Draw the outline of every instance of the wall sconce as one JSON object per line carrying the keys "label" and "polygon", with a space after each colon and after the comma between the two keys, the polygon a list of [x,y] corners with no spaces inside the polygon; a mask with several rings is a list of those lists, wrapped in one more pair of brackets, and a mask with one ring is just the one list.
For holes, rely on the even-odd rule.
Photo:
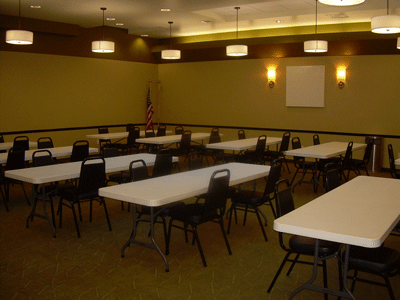
{"label": "wall sconce", "polygon": [[276,78],[276,70],[274,69],[268,69],[268,80],[269,84],[268,82],[270,88],[273,88],[275,84]]}
{"label": "wall sconce", "polygon": [[340,89],[344,87],[344,82],[346,79],[346,69],[337,69],[337,74],[338,86]]}

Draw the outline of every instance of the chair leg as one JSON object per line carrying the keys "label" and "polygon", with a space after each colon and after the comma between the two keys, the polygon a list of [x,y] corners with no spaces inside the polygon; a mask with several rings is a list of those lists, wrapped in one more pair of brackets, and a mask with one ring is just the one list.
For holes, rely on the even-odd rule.
{"label": "chair leg", "polygon": [[193,233],[198,246],[199,251],[202,259],[203,265],[205,267],[207,267],[207,265],[203,251],[201,245],[199,237],[197,231],[197,227],[192,225],[191,224],[193,232]]}
{"label": "chair leg", "polygon": [[89,220],[90,224],[92,221],[92,211],[93,203],[93,199],[90,199],[90,211]]}
{"label": "chair leg", "polygon": [[[323,275],[323,280],[324,288],[328,288],[327,273],[326,259],[322,261]],[[328,300],[328,294],[326,293],[324,293],[324,300]]]}
{"label": "chair leg", "polygon": [[60,198],[58,207],[57,212],[59,216],[59,228],[62,228],[62,212],[63,202],[63,198]]}
{"label": "chair leg", "polygon": [[227,234],[231,233],[230,232],[231,223],[233,210],[235,209],[235,204],[236,203],[232,202],[229,213],[229,219],[228,223]]}
{"label": "chair leg", "polygon": [[[71,202],[71,207],[73,214],[75,224],[78,237],[79,238],[81,237],[80,234],[79,226],[75,210],[74,204],[71,200],[70,204]],[[79,202],[78,203],[79,205]]]}
{"label": "chair leg", "polygon": [[272,289],[281,272],[287,261],[291,253],[292,252],[288,252],[284,258],[282,262],[273,279],[269,287],[268,288],[267,293],[271,293],[270,292]]}
{"label": "chair leg", "polygon": [[259,208],[257,207],[253,207],[255,211],[257,218],[261,228],[265,241],[269,241],[268,240],[264,227],[264,226],[261,219],[259,211]]}
{"label": "chair leg", "polygon": [[7,213],[8,211],[9,213],[8,201],[9,203],[9,184],[7,183],[5,184],[4,185],[4,196],[2,191],[2,194],[3,198]]}
{"label": "chair leg", "polygon": [[103,204],[104,208],[107,221],[109,229],[109,231],[112,231],[111,225],[107,209],[106,204],[103,197],[102,199],[101,197],[101,203]]}
{"label": "chair leg", "polygon": [[221,217],[223,216],[219,217],[219,222],[221,229],[225,242],[229,254],[232,255],[232,254],[229,242],[227,236],[227,235],[224,228],[223,217]]}
{"label": "chair leg", "polygon": [[[173,219],[171,218],[169,223],[168,230],[167,238],[166,243],[166,247],[165,254],[168,255],[169,253],[169,249],[170,241],[172,226]],[[186,231],[185,229],[185,233],[186,235]]]}
{"label": "chair leg", "polygon": [[287,276],[289,276],[294,267],[294,266],[298,260],[300,256],[300,255],[298,252],[293,260],[291,265],[286,275]]}

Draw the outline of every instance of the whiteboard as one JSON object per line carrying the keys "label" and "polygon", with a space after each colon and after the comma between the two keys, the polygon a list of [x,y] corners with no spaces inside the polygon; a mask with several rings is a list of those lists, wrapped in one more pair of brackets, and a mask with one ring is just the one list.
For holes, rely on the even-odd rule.
{"label": "whiteboard", "polygon": [[286,66],[286,106],[295,107],[324,107],[325,81],[325,66],[321,65],[316,66]]}

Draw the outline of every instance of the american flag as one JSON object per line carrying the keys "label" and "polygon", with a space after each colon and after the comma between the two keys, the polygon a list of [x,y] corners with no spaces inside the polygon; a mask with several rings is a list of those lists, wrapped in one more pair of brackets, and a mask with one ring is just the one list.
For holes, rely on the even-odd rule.
{"label": "american flag", "polygon": [[150,129],[154,129],[152,118],[152,117],[154,113],[153,104],[152,106],[151,99],[150,86],[148,86],[147,101],[147,117],[146,130]]}

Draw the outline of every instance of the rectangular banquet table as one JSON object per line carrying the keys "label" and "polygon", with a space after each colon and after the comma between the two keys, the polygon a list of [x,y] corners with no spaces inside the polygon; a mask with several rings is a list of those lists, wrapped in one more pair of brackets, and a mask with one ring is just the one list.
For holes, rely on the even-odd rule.
{"label": "rectangular banquet table", "polygon": [[[157,137],[136,139],[137,144],[138,143],[149,144],[160,145],[171,144],[176,143],[181,141],[181,139],[182,135],[180,134],[178,135],[172,135]],[[210,133],[192,133],[191,138],[192,141],[199,140],[209,139],[210,135]]]}
{"label": "rectangular banquet table", "polygon": [[[117,132],[113,133],[95,134],[92,134],[86,135],[86,138],[90,139],[103,140],[123,139],[128,137],[129,132]],[[145,132],[146,131],[142,130],[140,132],[140,137],[145,137]],[[173,132],[170,130],[168,130],[167,129],[166,134],[170,134]],[[157,130],[155,130],[156,135],[157,134]]]}
{"label": "rectangular banquet table", "polygon": [[[321,144],[289,150],[285,152],[285,155],[302,157],[309,158],[315,158],[315,168],[312,181],[303,181],[300,179],[293,187],[293,188],[299,184],[304,183],[311,183],[315,186],[319,186],[324,189],[321,185],[317,179],[317,161],[320,159],[326,159],[345,154],[348,144],[347,142],[330,142]],[[367,145],[363,143],[353,143],[352,151],[358,150],[366,148]]]}
{"label": "rectangular banquet table", "polygon": [[[169,265],[167,259],[159,248],[154,238],[154,208],[199,195],[207,192],[211,175],[214,171],[224,169],[229,169],[231,174],[230,181],[230,186],[264,177],[269,174],[270,166],[238,163],[229,163],[216,166],[204,168],[192,171],[183,172],[151,179],[114,186],[110,186],[99,189],[99,195],[105,197],[133,203],[134,207],[133,232],[126,244],[122,248],[121,255],[123,258],[125,249],[132,243],[157,250],[165,262],[166,267],[166,271],[169,271]],[[135,239],[136,235],[136,205],[139,204],[151,207],[150,225],[150,229],[152,244],[144,243]]]}
{"label": "rectangular banquet table", "polygon": [[318,245],[315,249],[314,272],[312,279],[291,294],[290,299],[296,294],[304,289],[309,289],[348,298],[355,299],[347,285],[348,257],[351,245],[373,248],[380,246],[400,220],[400,180],[396,179],[367,176],[358,176],[350,181],[283,216],[274,221],[274,230],[281,232],[340,243],[346,245],[343,282],[346,292],[340,292],[318,286],[312,285],[317,271]]}
{"label": "rectangular banquet table", "polygon": [[[73,146],[65,146],[61,147],[58,147],[42,149],[38,149],[25,151],[25,161],[29,161],[32,160],[32,156],[35,151],[42,150],[49,150],[54,158],[61,157],[69,156],[72,154],[72,150]],[[8,153],[0,153],[0,163],[6,163],[7,159]],[[98,148],[89,148],[89,153],[96,153],[98,152]]]}
{"label": "rectangular banquet table", "polygon": [[[2,142],[4,143],[0,143],[0,150],[8,150],[13,147],[13,142]],[[29,143],[29,147],[32,148],[38,147],[37,146],[37,142],[32,142],[30,141]]]}
{"label": "rectangular banquet table", "polygon": [[[256,138],[251,138],[236,140],[229,141],[217,143],[207,144],[206,147],[208,149],[227,150],[236,151],[241,151],[254,148],[256,147],[258,139],[258,137],[254,137]],[[266,146],[268,146],[281,143],[282,139],[281,137],[267,137],[266,144]]]}
{"label": "rectangular banquet table", "polygon": [[[71,162],[40,167],[36,167],[6,171],[4,176],[35,185],[44,185],[52,182],[66,180],[79,178],[81,166],[82,162]],[[106,173],[128,170],[130,162],[134,160],[142,159],[146,162],[147,166],[153,166],[154,164],[156,155],[144,153],[142,154],[136,154],[123,156],[111,157],[105,159],[106,165]],[[37,216],[48,221],[52,228],[54,238],[56,234],[55,228],[47,213],[45,197],[43,187],[43,208],[44,214],[42,215],[36,213],[36,206],[35,201],[31,212],[27,219],[27,228],[29,225],[29,221],[32,216]],[[36,196],[34,187],[33,190],[33,200]],[[178,158],[174,156],[173,161],[177,162]]]}

